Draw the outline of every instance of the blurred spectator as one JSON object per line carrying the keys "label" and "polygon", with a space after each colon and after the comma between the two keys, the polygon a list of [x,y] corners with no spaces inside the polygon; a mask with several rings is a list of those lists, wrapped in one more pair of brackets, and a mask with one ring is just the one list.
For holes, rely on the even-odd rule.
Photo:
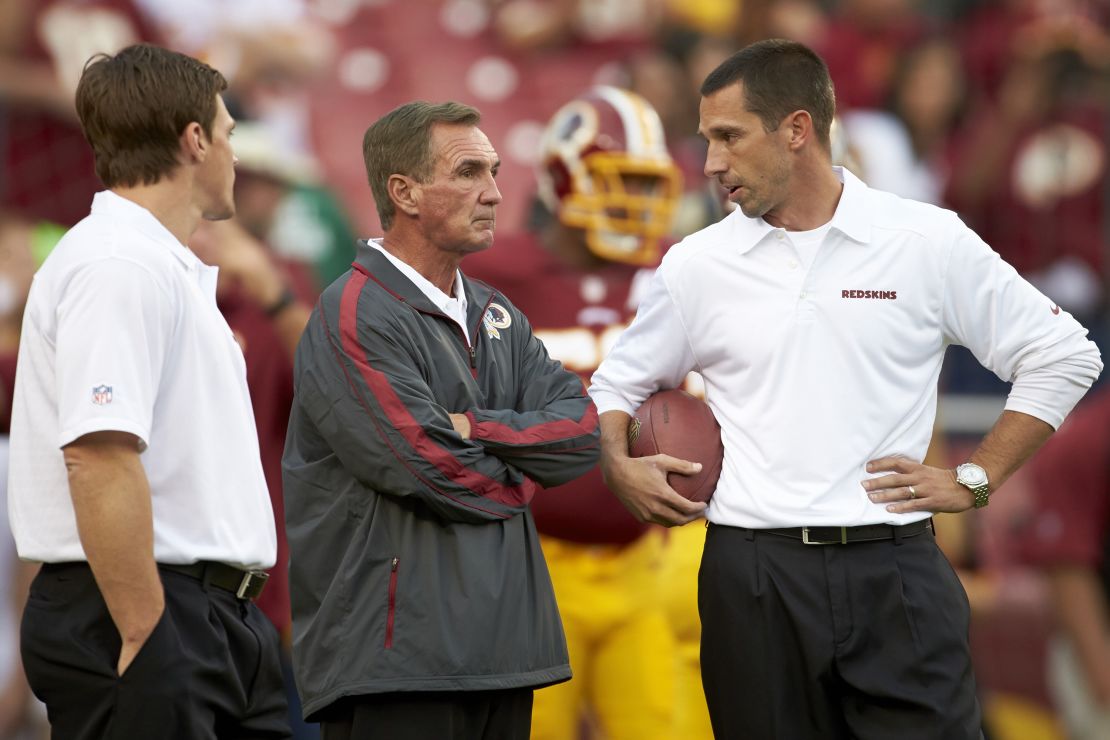
{"label": "blurred spectator", "polygon": [[86,61],[97,52],[112,53],[136,41],[155,41],[154,35],[129,0],[6,0],[0,4],[0,207],[20,212],[30,217],[71,225],[85,217],[93,194],[102,188],[93,169],[93,156],[77,124],[73,100],[77,81]]}
{"label": "blurred spectator", "polygon": [[965,62],[969,86],[974,96],[992,100],[996,97],[1015,60],[1032,52],[1036,54],[1047,41],[1053,44],[1070,39],[1097,34],[1110,18],[1110,7],[1104,2],[1091,2],[1087,0],[987,0],[974,4],[973,10],[957,26],[955,36],[959,38]]}
{"label": "blurred spectator", "polygon": [[748,0],[665,0],[665,21],[667,26],[678,25],[701,34],[711,35],[729,31],[737,28],[744,10],[752,3]]}
{"label": "blurred spectator", "polygon": [[897,61],[889,100],[883,110],[848,110],[842,114],[842,120],[859,159],[862,171],[858,173],[870,186],[909,198],[940,205],[948,173],[952,136],[965,108],[963,74],[958,49],[945,36],[934,36],[910,49]]}
{"label": "blurred spectator", "polygon": [[1098,339],[1106,275],[1104,245],[1107,232],[1107,128],[1110,123],[1106,85],[1106,37],[1061,39],[1048,27],[1041,43],[1025,47],[1029,54],[1015,59],[999,90],[996,103],[984,103],[955,149],[953,161],[960,164],[952,170],[947,196],[951,204],[1003,257],[1052,299],[1088,324]]}
{"label": "blurred spectator", "polygon": [[1110,389],[1105,389],[1087,399],[1030,463],[1036,505],[1023,537],[1028,561],[1043,568],[1050,583],[1060,639],[1051,646],[1049,684],[1071,740],[1107,740],[1110,736]]}
{"label": "blurred spectator", "polygon": [[766,32],[759,38],[747,33],[745,37],[754,41],[762,37],[773,38],[787,38],[810,46],[814,48],[822,45],[829,28],[828,17],[818,0],[767,0]]}
{"label": "blurred spectator", "polygon": [[158,26],[171,47],[192,55],[202,56],[224,72],[229,82],[229,109],[237,119],[263,120],[280,146],[299,154],[312,151],[307,87],[328,70],[335,56],[335,40],[330,30],[310,13],[309,3],[302,0],[239,0],[229,3],[218,0],[134,0]]}
{"label": "blurred spectator", "polygon": [[510,49],[525,51],[572,45],[578,43],[607,43],[636,42],[653,37],[663,18],[664,0],[490,0],[494,13],[494,26],[498,39]]}
{"label": "blurred spectator", "polygon": [[315,158],[283,147],[264,123],[240,122],[235,132],[235,150],[239,161],[236,184],[237,221],[255,238],[265,243],[283,259],[305,264],[310,268],[316,291],[323,288],[350,268],[354,255],[354,232],[338,200],[322,182],[320,168]]}
{"label": "blurred spectator", "polygon": [[911,0],[840,0],[816,49],[826,61],[836,89],[838,109],[841,113],[854,108],[876,109],[881,107],[889,97],[898,58],[906,49],[925,35],[928,24]]}

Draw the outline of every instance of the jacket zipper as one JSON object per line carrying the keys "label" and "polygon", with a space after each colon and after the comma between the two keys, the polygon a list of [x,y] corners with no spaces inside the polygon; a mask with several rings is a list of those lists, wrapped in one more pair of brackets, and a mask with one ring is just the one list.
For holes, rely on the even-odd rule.
{"label": "jacket zipper", "polygon": [[[468,339],[465,332],[459,329],[459,335],[463,340],[468,352],[472,376],[476,379],[478,378],[477,349],[477,343],[484,318],[480,318],[478,323],[475,328],[473,343]],[[493,300],[492,294],[482,309],[480,316],[484,317]]]}
{"label": "jacket zipper", "polygon": [[392,561],[388,595],[388,607],[384,648],[388,649],[392,647],[395,616],[397,576],[399,562],[399,558],[394,557]]}
{"label": "jacket zipper", "polygon": [[[422,313],[442,318],[454,324],[456,331],[462,342],[468,354],[471,372],[472,375],[476,380],[478,376],[477,367],[477,344],[478,334],[481,330],[482,324],[482,319],[480,319],[475,329],[474,341],[473,345],[468,338],[465,330],[457,325],[454,321],[442,313],[432,312],[417,308]],[[483,318],[489,306],[493,301],[493,297],[491,294],[480,314]]]}

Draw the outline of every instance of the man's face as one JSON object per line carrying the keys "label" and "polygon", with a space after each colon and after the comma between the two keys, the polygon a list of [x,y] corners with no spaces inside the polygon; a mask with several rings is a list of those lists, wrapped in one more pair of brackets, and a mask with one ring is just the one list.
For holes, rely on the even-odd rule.
{"label": "man's face", "polygon": [[737,82],[701,99],[699,133],[709,141],[704,172],[707,177],[716,179],[727,192],[728,200],[738,205],[746,216],[753,218],[762,217],[778,208],[786,200],[790,183],[790,163],[788,146],[789,126],[780,125],[776,131],[767,132],[758,116],[746,109],[743,84]]}
{"label": "man's face", "polygon": [[235,123],[228,111],[221,97],[217,96],[217,110],[208,144],[210,148],[209,154],[202,165],[197,179],[199,186],[203,219],[209,220],[220,220],[232,217],[235,213],[234,197],[235,165],[238,161],[233,153],[230,140]]}
{"label": "man's face", "polygon": [[437,124],[433,127],[431,147],[434,159],[433,174],[427,182],[417,184],[420,193],[419,219],[424,236],[441,250],[465,254],[486,249],[492,245],[495,226],[495,208],[503,199],[494,181],[500,166],[499,157],[486,136],[480,129],[469,125]]}

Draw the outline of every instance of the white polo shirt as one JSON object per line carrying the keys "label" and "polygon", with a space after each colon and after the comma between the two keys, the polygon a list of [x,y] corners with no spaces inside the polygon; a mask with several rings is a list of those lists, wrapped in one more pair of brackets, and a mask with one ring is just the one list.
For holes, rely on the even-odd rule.
{"label": "white polo shirt", "polygon": [[146,209],[113,193],[101,192],[94,197],[91,214],[65,235],[34,278],[23,320],[12,414],[9,512],[19,554],[24,559],[49,562],[86,560],[78,536],[61,447],[84,435],[96,431],[125,431],[138,436],[144,448],[140,458],[150,484],[154,519],[154,552],[157,562],[177,564],[211,560],[247,567],[271,567],[276,559],[275,523],[262,468],[243,355],[215,302],[216,268],[204,265]]}
{"label": "white polo shirt", "polygon": [[898,515],[869,500],[862,486],[867,460],[899,454],[921,462],[929,445],[937,404],[937,382],[946,345],[966,345],[985,366],[1013,385],[1006,406],[1058,426],[1102,369],[1099,353],[1081,326],[1023,279],[951,212],[870,189],[845,169],[835,168],[845,187],[828,232],[810,267],[806,270],[786,232],[736,210],[720,222],[691,235],[668,252],[635,319],[593,377],[590,393],[600,412],[619,410],[630,414],[656,389],[678,387],[691,369],[703,374],[709,403],[721,425],[725,452],[723,472],[706,516],[714,523],[755,528],[815,525],[903,524],[930,516],[926,512]]}

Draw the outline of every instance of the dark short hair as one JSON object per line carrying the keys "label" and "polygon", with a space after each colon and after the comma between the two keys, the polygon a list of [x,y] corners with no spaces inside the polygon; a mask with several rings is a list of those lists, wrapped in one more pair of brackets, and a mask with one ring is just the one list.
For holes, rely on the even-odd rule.
{"label": "dark short hair", "polygon": [[784,117],[798,110],[806,110],[812,118],[818,140],[827,151],[831,150],[830,131],[835,111],[835,92],[826,64],[817,54],[803,44],[783,39],[768,39],[751,44],[729,57],[707,76],[700,89],[701,96],[709,96],[732,84],[742,83],[746,108],[759,117],[765,130],[769,132],[777,129]]}
{"label": "dark short hair", "polygon": [[76,108],[84,134],[94,152],[96,173],[106,187],[154,184],[178,166],[179,136],[191,122],[198,122],[210,139],[217,108],[216,97],[227,88],[227,81],[220,72],[191,57],[149,44],[128,46],[114,55],[97,54],[87,62],[76,90]]}
{"label": "dark short hair", "polygon": [[480,112],[473,107],[455,102],[433,103],[414,101],[396,108],[373,123],[366,131],[363,138],[363,155],[367,176],[383,230],[389,230],[395,215],[395,209],[388,192],[388,180],[392,174],[401,174],[425,183],[434,171],[434,158],[431,149],[431,132],[434,124],[455,124],[475,126],[480,122]]}

